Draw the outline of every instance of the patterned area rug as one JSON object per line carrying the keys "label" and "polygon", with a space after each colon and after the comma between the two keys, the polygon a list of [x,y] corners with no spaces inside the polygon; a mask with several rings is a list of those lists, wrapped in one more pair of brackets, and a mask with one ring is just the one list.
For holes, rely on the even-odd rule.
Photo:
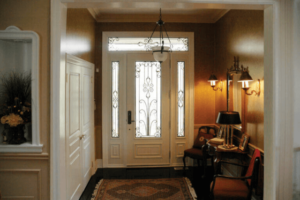
{"label": "patterned area rug", "polygon": [[191,186],[189,179],[185,178],[168,178],[166,179],[106,179],[102,179],[97,185],[93,194],[92,200],[167,200],[196,200],[196,195],[194,190]]}

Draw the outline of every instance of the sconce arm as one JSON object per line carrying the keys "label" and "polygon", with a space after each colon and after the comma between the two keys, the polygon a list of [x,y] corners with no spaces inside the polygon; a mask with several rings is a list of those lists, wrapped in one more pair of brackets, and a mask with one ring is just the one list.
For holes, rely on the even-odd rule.
{"label": "sconce arm", "polygon": [[252,90],[249,94],[247,91],[248,89],[245,90],[245,94],[247,95],[251,95],[254,94],[258,96],[260,95],[260,79],[258,79],[258,84],[259,90],[258,91]]}
{"label": "sconce arm", "polygon": [[216,87],[214,86],[212,87],[214,91],[216,91],[220,90],[222,93],[223,87],[223,81],[221,79],[220,85],[221,83],[221,87]]}

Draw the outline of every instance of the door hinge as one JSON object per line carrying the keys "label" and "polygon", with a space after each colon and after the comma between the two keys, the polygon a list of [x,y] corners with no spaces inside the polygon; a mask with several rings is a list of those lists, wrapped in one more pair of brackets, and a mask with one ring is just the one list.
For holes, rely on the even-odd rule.
{"label": "door hinge", "polygon": [[68,74],[66,72],[66,77],[65,78],[67,83],[68,81]]}

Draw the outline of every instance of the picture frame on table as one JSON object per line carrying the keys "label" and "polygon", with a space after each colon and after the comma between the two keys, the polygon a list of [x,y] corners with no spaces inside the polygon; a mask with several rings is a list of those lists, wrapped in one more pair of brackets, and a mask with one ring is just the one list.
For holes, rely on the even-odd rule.
{"label": "picture frame on table", "polygon": [[248,144],[250,137],[248,134],[243,134],[240,141],[239,148],[241,151],[246,151],[247,149]]}

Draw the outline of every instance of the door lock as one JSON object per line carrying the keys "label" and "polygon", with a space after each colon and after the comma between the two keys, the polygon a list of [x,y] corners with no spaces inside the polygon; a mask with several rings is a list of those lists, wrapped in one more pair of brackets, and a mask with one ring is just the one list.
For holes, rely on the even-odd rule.
{"label": "door lock", "polygon": [[131,111],[128,111],[128,124],[131,124],[131,122],[136,122],[133,120],[131,120]]}

